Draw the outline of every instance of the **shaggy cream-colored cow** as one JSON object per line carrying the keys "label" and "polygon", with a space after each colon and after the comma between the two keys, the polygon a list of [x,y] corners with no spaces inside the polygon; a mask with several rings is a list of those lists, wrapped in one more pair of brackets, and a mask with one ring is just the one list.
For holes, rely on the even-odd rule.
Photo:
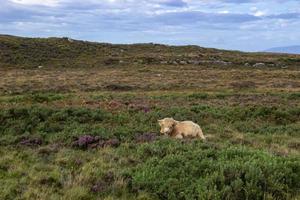
{"label": "shaggy cream-colored cow", "polygon": [[206,139],[199,125],[191,121],[177,121],[172,118],[165,118],[161,120],[158,120],[158,122],[161,128],[160,133],[168,135],[176,138],[181,139],[185,137],[198,137],[204,140]]}

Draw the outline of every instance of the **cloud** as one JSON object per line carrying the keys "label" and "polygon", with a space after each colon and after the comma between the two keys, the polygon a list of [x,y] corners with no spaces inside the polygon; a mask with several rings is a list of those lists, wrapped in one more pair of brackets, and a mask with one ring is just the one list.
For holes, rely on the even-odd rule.
{"label": "cloud", "polygon": [[28,5],[32,5],[47,6],[53,7],[58,5],[60,1],[58,0],[12,0],[10,1],[17,4]]}
{"label": "cloud", "polygon": [[162,1],[158,1],[159,4],[167,6],[176,7],[183,7],[187,6],[187,3],[181,0],[164,0]]}
{"label": "cloud", "polygon": [[220,24],[225,23],[223,24],[232,23],[240,23],[257,20],[261,19],[253,15],[245,14],[222,13],[208,13],[197,11],[185,11],[183,12],[173,12],[167,13],[157,16],[158,20],[159,21],[164,22],[168,24],[176,24],[180,23],[184,24],[191,23],[200,22],[198,21],[209,23],[216,23]]}
{"label": "cloud", "polygon": [[300,17],[300,13],[283,13],[281,14],[269,15],[268,18],[279,19],[299,19]]}
{"label": "cloud", "polygon": [[[224,48],[235,48],[243,50],[266,49],[270,46],[278,46],[274,44],[270,45],[270,36],[274,42],[281,41],[290,42],[300,37],[299,19],[300,15],[300,2],[295,0],[208,0],[132,0],[47,0],[1,0],[0,13],[0,33],[34,36],[68,36],[80,39],[122,43],[139,42],[155,42],[175,44],[196,44]],[[282,46],[287,44],[278,44]]]}

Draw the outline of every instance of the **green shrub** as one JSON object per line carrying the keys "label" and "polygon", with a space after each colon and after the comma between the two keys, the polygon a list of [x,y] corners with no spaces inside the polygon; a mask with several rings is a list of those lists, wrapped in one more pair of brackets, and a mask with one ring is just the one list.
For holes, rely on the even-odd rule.
{"label": "green shrub", "polygon": [[71,136],[83,134],[103,134],[107,137],[111,137],[115,136],[124,139],[132,139],[137,133],[150,132],[158,132],[159,128],[157,123],[157,119],[168,117],[172,117],[178,120],[190,120],[194,121],[202,126],[204,131],[209,133],[216,132],[223,135],[226,131],[230,132],[237,131],[245,133],[270,134],[284,134],[295,135],[294,133],[299,132],[299,127],[298,123],[300,116],[300,108],[287,108],[259,106],[251,106],[243,107],[237,106],[233,107],[202,105],[201,104],[188,107],[151,108],[147,113],[130,109],[120,110],[120,112],[112,113],[98,109],[76,108],[66,108],[62,109],[54,108],[36,107],[38,106],[28,107],[13,108],[0,111],[0,133],[7,135],[21,135],[40,134],[50,139],[52,136],[56,135],[62,138],[67,138]]}
{"label": "green shrub", "polygon": [[46,94],[42,93],[35,93],[37,94],[33,94],[26,96],[25,95],[25,99],[27,99],[33,102],[41,103],[45,102],[49,102],[63,99],[64,97],[64,95],[58,94],[54,94],[48,93],[50,94],[44,93]]}
{"label": "green shrub", "polygon": [[[31,135],[38,134],[52,138],[51,134],[52,135],[60,135],[60,138],[68,138],[72,135],[88,133],[90,131],[94,131],[93,127],[95,127],[104,120],[109,120],[107,119],[111,117],[105,111],[99,110],[94,110],[79,108],[53,109],[46,108],[40,107],[30,107],[26,108],[14,108],[6,110],[0,112],[0,123],[1,121],[0,131],[2,135]],[[82,132],[77,133],[78,130],[81,130]],[[62,132],[64,134],[58,134]]]}
{"label": "green shrub", "polygon": [[267,196],[277,199],[288,199],[298,194],[300,186],[300,166],[299,159],[283,158],[273,156],[261,151],[253,151],[243,148],[232,148],[217,150],[210,148],[206,149],[205,144],[197,143],[190,145],[178,145],[170,147],[171,143],[159,143],[150,145],[149,148],[142,146],[142,155],[147,158],[144,163],[140,165],[132,171],[132,190],[144,190],[153,194],[160,199],[262,199]]}
{"label": "green shrub", "polygon": [[287,98],[291,100],[299,100],[300,98],[300,92],[298,93],[293,93],[289,94]]}

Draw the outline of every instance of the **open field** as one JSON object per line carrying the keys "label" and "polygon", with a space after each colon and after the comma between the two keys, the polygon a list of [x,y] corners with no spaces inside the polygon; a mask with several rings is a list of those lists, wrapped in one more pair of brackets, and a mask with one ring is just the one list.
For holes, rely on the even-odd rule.
{"label": "open field", "polygon": [[51,68],[39,69],[21,69],[17,68],[13,69],[0,69],[0,75],[2,78],[0,81],[0,92],[5,94],[17,94],[27,92],[64,92],[95,91],[133,91],[180,90],[220,92],[228,92],[244,90],[250,91],[269,92],[295,92],[299,91],[300,85],[300,71],[296,69],[243,69],[226,67],[224,68],[211,68],[204,66],[169,66],[151,65],[142,67],[137,66],[131,67],[94,68],[82,69],[55,69]]}
{"label": "open field", "polygon": [[[13,66],[0,68],[0,199],[166,199],[300,199],[300,70],[297,64],[285,64],[286,67],[247,67],[237,62],[226,66],[216,66],[188,64],[181,65],[145,64],[104,65],[84,68],[54,67],[46,65],[42,68]],[[207,138],[205,142],[195,139],[175,140],[160,135],[157,119],[171,116],[178,120],[191,120],[200,124]],[[288,57],[289,55],[269,55],[273,61]],[[262,55],[248,54],[255,62],[263,59]]]}

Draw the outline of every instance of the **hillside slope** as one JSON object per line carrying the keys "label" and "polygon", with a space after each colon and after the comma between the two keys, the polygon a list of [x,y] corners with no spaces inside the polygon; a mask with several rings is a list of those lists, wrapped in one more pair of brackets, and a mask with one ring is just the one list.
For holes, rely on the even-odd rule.
{"label": "hillside slope", "polygon": [[142,44],[122,45],[90,42],[84,41],[74,40],[67,38],[28,38],[5,35],[0,35],[0,67],[15,67],[34,68],[40,65],[52,67],[99,67],[116,65],[141,64],[145,65],[149,64],[178,65],[188,65],[231,66],[252,66],[261,62],[271,66],[294,65],[300,63],[300,55],[283,55],[264,53],[247,53],[235,51],[228,51],[197,47],[199,46],[171,46],[156,44]]}

